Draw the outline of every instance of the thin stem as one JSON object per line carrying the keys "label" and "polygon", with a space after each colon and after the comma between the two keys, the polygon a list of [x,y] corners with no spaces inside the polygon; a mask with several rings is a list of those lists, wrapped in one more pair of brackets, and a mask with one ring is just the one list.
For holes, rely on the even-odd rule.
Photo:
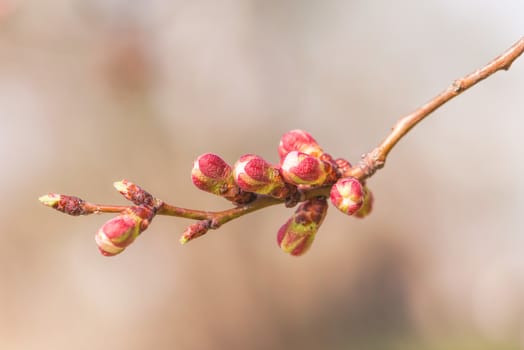
{"label": "thin stem", "polygon": [[129,206],[107,205],[95,204],[87,202],[86,203],[85,201],[84,206],[86,210],[86,215],[88,214],[109,213],[120,213],[124,211],[129,208]]}
{"label": "thin stem", "polygon": [[450,100],[476,84],[500,70],[508,70],[513,62],[524,52],[524,37],[523,37],[502,54],[494,59],[486,65],[469,74],[462,78],[456,80],[448,88],[420,107],[413,112],[399,119],[391,131],[378,147],[369,153],[364,155],[359,166],[350,169],[343,175],[353,177],[363,180],[373,175],[375,171],[383,167],[389,153],[398,142],[416,125],[434,111]]}
{"label": "thin stem", "polygon": [[[217,228],[223,224],[246,214],[274,205],[285,203],[285,199],[281,199],[277,198],[260,196],[252,202],[222,211],[206,211],[183,208],[172,205],[164,202],[158,209],[157,215],[162,215],[180,217],[197,220],[213,220],[213,228]],[[309,190],[301,191],[299,201],[303,201],[309,199],[321,196],[327,197],[329,194],[329,186],[322,186]]]}

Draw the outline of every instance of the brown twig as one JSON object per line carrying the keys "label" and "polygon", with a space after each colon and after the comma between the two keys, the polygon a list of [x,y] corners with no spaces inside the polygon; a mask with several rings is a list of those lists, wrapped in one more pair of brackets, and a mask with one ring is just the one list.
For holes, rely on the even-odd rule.
{"label": "brown twig", "polygon": [[[159,215],[175,216],[197,220],[213,220],[213,229],[220,227],[223,224],[234,219],[257,210],[270,206],[284,203],[286,200],[270,197],[260,196],[257,199],[250,203],[222,211],[205,211],[183,208],[171,205],[165,202],[158,208],[157,213]],[[301,191],[299,200],[300,202],[309,199],[321,196],[327,197],[329,194],[329,186],[322,186],[306,191]]]}
{"label": "brown twig", "polygon": [[373,175],[375,171],[383,167],[389,153],[393,148],[413,127],[438,108],[450,100],[476,84],[500,70],[508,70],[513,62],[524,52],[524,37],[523,37],[502,54],[494,59],[486,65],[469,74],[462,78],[456,80],[445,90],[428,102],[417,109],[413,112],[399,119],[389,134],[378,147],[363,156],[359,166],[350,169],[344,173],[344,177],[353,177],[363,180]]}

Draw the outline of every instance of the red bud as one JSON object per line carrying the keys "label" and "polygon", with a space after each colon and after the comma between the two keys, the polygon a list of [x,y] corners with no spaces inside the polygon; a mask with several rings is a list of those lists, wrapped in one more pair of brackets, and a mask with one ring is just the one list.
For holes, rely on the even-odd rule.
{"label": "red bud", "polygon": [[318,157],[324,152],[320,147],[316,141],[310,134],[305,131],[301,130],[291,130],[283,135],[281,139],[279,144],[278,151],[281,161],[282,161],[287,154],[292,151],[297,151],[308,154],[313,156]]}
{"label": "red bud", "polygon": [[286,185],[278,169],[257,155],[247,154],[241,157],[235,164],[233,171],[234,175],[234,179],[237,184],[242,190],[259,194],[270,195],[281,198],[287,195]]}
{"label": "red bud", "polygon": [[342,212],[348,215],[351,215],[358,211],[362,207],[364,196],[364,192],[362,184],[355,178],[348,177],[339,179],[331,188],[330,195],[331,202]]}
{"label": "red bud", "polygon": [[192,181],[195,186],[204,191],[219,195],[223,195],[234,186],[231,167],[221,158],[217,155],[208,153],[198,157],[194,164],[192,171]]}
{"label": "red bud", "polygon": [[331,170],[331,166],[327,163],[317,158],[302,152],[294,151],[290,151],[285,157],[281,165],[281,171],[284,178],[288,183],[296,185],[321,185],[327,180]]}

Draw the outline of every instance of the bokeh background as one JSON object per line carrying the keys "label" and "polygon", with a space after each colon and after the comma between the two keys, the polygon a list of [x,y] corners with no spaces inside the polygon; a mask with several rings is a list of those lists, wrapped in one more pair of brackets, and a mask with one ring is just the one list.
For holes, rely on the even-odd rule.
{"label": "bokeh background", "polygon": [[183,247],[178,244],[179,235],[191,221],[161,217],[123,254],[113,258],[101,257],[94,243],[94,233],[111,216],[67,217],[41,206],[36,199],[49,191],[75,195],[95,202],[125,204],[110,184],[126,177],[173,204],[209,210],[226,209],[228,204],[193,187],[189,175],[193,160],[203,152],[216,152],[232,163],[243,153],[256,153],[276,163],[278,138],[288,129],[308,129],[330,154],[353,161],[380,142],[397,119],[432,97],[457,78],[490,61],[524,34],[524,1],[311,1],[232,0],[218,1],[0,0],[0,194],[0,349],[468,349],[517,349],[524,348],[524,162],[524,58],[447,104],[410,133],[391,153],[387,166],[368,182],[376,197],[375,210],[367,220],[350,219],[332,208],[311,250],[300,259],[285,255],[275,244],[276,231],[293,211],[277,206],[236,220]]}

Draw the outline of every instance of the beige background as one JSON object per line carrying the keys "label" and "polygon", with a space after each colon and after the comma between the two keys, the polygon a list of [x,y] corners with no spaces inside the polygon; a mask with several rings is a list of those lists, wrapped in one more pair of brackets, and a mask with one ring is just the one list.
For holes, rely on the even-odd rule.
{"label": "beige background", "polygon": [[210,210],[226,209],[228,204],[193,188],[189,175],[192,162],[202,152],[216,152],[232,163],[243,153],[255,153],[276,162],[279,137],[290,128],[308,129],[329,153],[355,161],[383,138],[398,117],[416,108],[461,76],[492,59],[524,34],[524,3],[520,1],[298,1],[242,0],[210,1],[0,0],[0,181],[2,230],[0,236],[0,349],[459,349],[518,349],[524,346],[524,164],[523,160],[524,58],[443,107],[406,137],[391,154],[387,166],[368,182],[376,197],[375,211],[362,222],[342,215],[332,208],[309,254],[297,259],[282,253],[275,243],[276,231],[293,211],[275,207],[240,219],[182,248],[177,238],[190,221],[161,217],[121,256],[104,259],[94,245],[93,234],[110,216],[70,218],[40,206],[37,197],[50,191],[76,195],[92,201],[121,204],[126,202],[111,187],[112,182],[126,177],[173,204]]}

